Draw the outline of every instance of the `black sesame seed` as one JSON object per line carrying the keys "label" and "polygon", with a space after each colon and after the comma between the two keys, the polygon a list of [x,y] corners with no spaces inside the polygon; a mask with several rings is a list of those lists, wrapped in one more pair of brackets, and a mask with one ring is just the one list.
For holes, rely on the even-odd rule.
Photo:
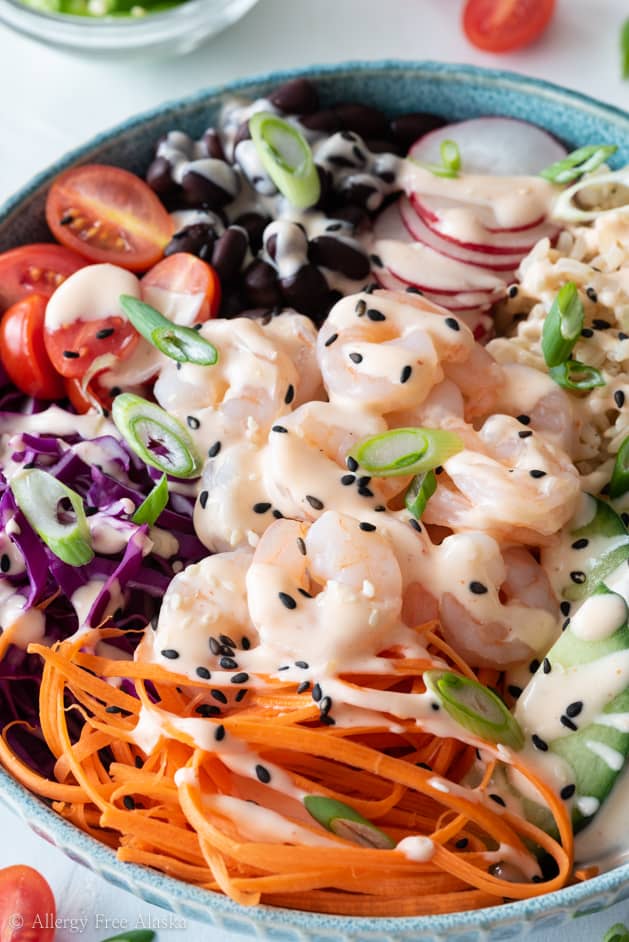
{"label": "black sesame seed", "polygon": [[289,610],[293,610],[297,607],[297,603],[295,599],[290,595],[284,592],[279,592],[278,596],[283,605]]}
{"label": "black sesame seed", "polygon": [[119,714],[123,712],[125,712],[119,706],[115,705],[110,705],[106,707],[105,712],[108,714]]}
{"label": "black sesame seed", "polygon": [[382,260],[379,255],[375,254],[370,254],[369,259],[375,267],[383,268],[383,264]]}
{"label": "black sesame seed", "polygon": [[317,510],[321,510],[325,507],[322,501],[316,497],[311,495],[306,495],[306,499],[312,508]]}
{"label": "black sesame seed", "polygon": [[215,637],[209,637],[209,646],[212,654],[216,656],[221,653],[221,646]]}
{"label": "black sesame seed", "polygon": [[271,509],[271,502],[258,502],[253,505],[253,511],[257,514],[264,514]]}
{"label": "black sesame seed", "polygon": [[7,573],[11,567],[11,561],[9,556],[5,552],[0,558],[0,569],[3,573]]}
{"label": "black sesame seed", "polygon": [[381,322],[386,320],[385,316],[382,312],[378,310],[373,308],[369,308],[366,313],[369,320],[373,322]]}
{"label": "black sesame seed", "polygon": [[518,433],[518,435],[521,439],[525,439],[531,437],[533,433],[532,432],[531,430],[523,430]]}
{"label": "black sesame seed", "polygon": [[507,687],[508,692],[514,699],[518,699],[522,693],[522,688],[516,685],[512,684]]}
{"label": "black sesame seed", "polygon": [[533,469],[529,471],[529,473],[532,478],[538,479],[543,477],[546,476],[546,472],[540,469]]}
{"label": "black sesame seed", "polygon": [[209,704],[201,704],[195,708],[195,713],[205,718],[215,717],[220,715],[221,712],[219,707]]}
{"label": "black sesame seed", "polygon": [[405,292],[410,294],[414,294],[418,295],[423,296],[424,292],[420,289],[414,286],[410,285],[405,288]]}
{"label": "black sesame seed", "polygon": [[567,715],[561,715],[560,720],[561,724],[567,728],[572,731],[577,731],[578,727]]}
{"label": "black sesame seed", "polygon": [[134,810],[136,806],[135,801],[133,797],[129,795],[125,795],[123,798],[123,804],[127,810]]}
{"label": "black sesame seed", "polygon": [[464,837],[459,839],[455,842],[455,847],[458,849],[465,849],[468,845],[469,842],[467,838]]}
{"label": "black sesame seed", "polygon": [[540,737],[536,734],[533,734],[531,738],[534,746],[540,751],[544,752],[548,751],[549,747],[547,743]]}
{"label": "black sesame seed", "polygon": [[216,457],[219,453],[221,449],[221,442],[217,440],[208,450],[208,458],[212,458]]}
{"label": "black sesame seed", "polygon": [[313,597],[313,595],[306,590],[300,587],[299,586],[298,591],[303,597],[310,599],[314,598]]}
{"label": "black sesame seed", "polygon": [[579,550],[586,548],[589,544],[589,540],[586,538],[581,538],[571,543],[572,549]]}
{"label": "black sesame seed", "polygon": [[302,681],[298,686],[296,690],[296,694],[301,694],[305,692],[309,689],[310,685],[310,681]]}
{"label": "black sesame seed", "polygon": [[326,226],[326,231],[331,232],[339,231],[342,227],[342,223],[332,223],[327,225]]}
{"label": "black sesame seed", "polygon": [[516,285],[511,285],[508,290],[508,294],[509,298],[515,298],[518,294],[518,286]]}
{"label": "black sesame seed", "polygon": [[191,430],[196,430],[200,427],[200,423],[199,419],[192,415],[188,415],[186,419],[188,425]]}
{"label": "black sesame seed", "polygon": [[233,670],[239,668],[236,660],[231,657],[227,656],[222,656],[219,661],[220,667],[225,670]]}
{"label": "black sesame seed", "polygon": [[142,768],[143,766],[143,761],[141,757],[140,756],[136,756],[134,762],[136,768]]}
{"label": "black sesame seed", "polygon": [[624,406],[625,400],[625,393],[621,390],[616,390],[614,394],[614,400],[618,408],[620,409]]}
{"label": "black sesame seed", "polygon": [[357,471],[359,466],[357,461],[351,456],[346,458],[346,463],[349,470],[353,472]]}
{"label": "black sesame seed", "polygon": [[199,502],[202,509],[205,509],[209,496],[209,492],[206,490],[202,490],[199,496]]}
{"label": "black sesame seed", "polygon": [[575,794],[576,790],[576,786],[574,784],[570,784],[563,787],[560,792],[560,797],[564,800],[569,800]]}
{"label": "black sesame seed", "polygon": [[78,352],[70,350],[66,350],[64,351],[63,352],[63,357],[69,359],[73,359],[78,358],[81,356]]}
{"label": "black sesame seed", "polygon": [[215,740],[218,742],[222,741],[225,737],[225,729],[222,724],[217,726],[214,735]]}
{"label": "black sesame seed", "polygon": [[560,604],[560,609],[561,613],[565,616],[569,615],[571,608],[571,603],[567,601],[562,601]]}
{"label": "black sesame seed", "polygon": [[278,509],[274,509],[272,512],[272,516],[276,519],[283,519],[283,514]]}
{"label": "black sesame seed", "polygon": [[567,716],[573,718],[579,715],[583,708],[583,701],[574,701],[568,705],[565,711]]}
{"label": "black sesame seed", "polygon": [[278,672],[281,672],[286,671],[290,669],[290,665],[284,665],[279,667],[278,668]]}
{"label": "black sesame seed", "polygon": [[371,480],[371,476],[363,475],[358,478],[358,486],[361,487],[366,487],[370,484]]}
{"label": "black sesame seed", "polygon": [[352,485],[356,479],[355,475],[351,474],[346,474],[341,477],[341,484],[345,486]]}
{"label": "black sesame seed", "polygon": [[112,336],[114,332],[114,328],[104,328],[97,331],[96,335],[96,339],[102,340]]}
{"label": "black sesame seed", "polygon": [[374,524],[367,522],[363,521],[359,523],[359,528],[363,531],[368,532],[372,532],[376,530],[376,526]]}
{"label": "black sesame seed", "polygon": [[274,432],[279,433],[287,433],[288,431],[284,426],[278,425],[274,425],[271,430]]}
{"label": "black sesame seed", "polygon": [[331,346],[338,338],[338,333],[334,333],[325,341],[324,346],[327,347]]}
{"label": "black sesame seed", "polygon": [[618,337],[619,340],[623,341],[629,339],[629,335],[623,332],[619,332]]}
{"label": "black sesame seed", "polygon": [[360,317],[364,316],[367,310],[367,304],[363,299],[359,299],[355,306],[355,312],[359,318]]}
{"label": "black sesame seed", "polygon": [[226,696],[222,690],[216,689],[211,690],[211,695],[214,699],[223,704],[227,704],[228,701]]}
{"label": "black sesame seed", "polygon": [[487,587],[482,583],[478,581],[471,581],[469,584],[469,589],[473,594],[480,595],[486,594],[488,591]]}
{"label": "black sesame seed", "polygon": [[323,696],[321,688],[319,684],[315,683],[312,689],[312,695],[311,693],[312,698],[315,702],[319,702]]}
{"label": "black sesame seed", "polygon": [[586,295],[592,302],[596,303],[598,299],[595,289],[590,286],[586,287]]}
{"label": "black sesame seed", "polygon": [[405,365],[402,370],[400,376],[400,383],[405,384],[410,378],[412,374],[412,366],[408,365]]}
{"label": "black sesame seed", "polygon": [[365,486],[359,486],[358,491],[359,496],[369,498],[374,496],[373,491],[369,488]]}
{"label": "black sesame seed", "polygon": [[246,683],[249,679],[249,674],[245,672],[241,672],[234,674],[231,678],[230,682],[233,684],[241,684]]}
{"label": "black sesame seed", "polygon": [[543,660],[542,665],[543,672],[544,674],[548,674],[552,671],[552,667],[551,663],[547,657],[546,656]]}
{"label": "black sesame seed", "polygon": [[332,699],[328,696],[324,696],[319,703],[319,708],[322,715],[326,715],[330,710],[332,706]]}
{"label": "black sesame seed", "polygon": [[285,404],[290,404],[294,400],[295,394],[295,390],[293,385],[289,383],[284,399]]}
{"label": "black sesame seed", "polygon": [[201,678],[207,680],[211,679],[211,672],[207,668],[203,666],[196,667],[196,674]]}
{"label": "black sesame seed", "polygon": [[422,532],[422,530],[421,526],[417,520],[413,518],[410,518],[408,522],[409,522],[410,526],[418,532]]}
{"label": "black sesame seed", "polygon": [[451,329],[455,331],[460,331],[460,325],[457,319],[452,317],[445,317],[445,324]]}
{"label": "black sesame seed", "polygon": [[576,584],[584,584],[587,578],[585,573],[581,571],[571,571],[570,576],[571,580]]}
{"label": "black sesame seed", "polygon": [[593,330],[589,328],[583,328],[581,331],[581,335],[582,337],[587,339],[591,338],[594,334]]}
{"label": "black sesame seed", "polygon": [[352,362],[356,364],[360,364],[362,362],[363,358],[363,357],[360,353],[356,352],[350,352],[349,357]]}
{"label": "black sesame seed", "polygon": [[235,697],[235,701],[237,702],[241,702],[247,694],[248,692],[248,688],[243,688],[238,691]]}
{"label": "black sesame seed", "polygon": [[330,726],[335,725],[335,720],[328,714],[324,714],[320,716],[320,721],[323,725]]}
{"label": "black sesame seed", "polygon": [[517,416],[517,421],[524,425],[529,425],[531,420],[529,415],[524,414],[520,414],[522,415]]}
{"label": "black sesame seed", "polygon": [[260,782],[264,784],[268,784],[271,780],[271,775],[267,768],[260,764],[256,764],[255,769],[256,775]]}
{"label": "black sesame seed", "polygon": [[432,710],[436,712],[439,711],[440,707],[438,703],[434,702],[430,704],[432,705],[431,706]]}
{"label": "black sesame seed", "polygon": [[251,646],[251,644],[250,640],[247,636],[243,636],[240,643],[241,645],[242,650],[249,650]]}
{"label": "black sesame seed", "polygon": [[377,505],[373,507],[374,512],[385,512],[387,508],[383,505]]}
{"label": "black sesame seed", "polygon": [[592,322],[593,326],[596,330],[603,331],[611,328],[611,324],[607,320],[601,319],[594,319]]}
{"label": "black sesame seed", "polygon": [[503,798],[499,795],[494,793],[489,794],[489,798],[502,807],[506,807],[506,803]]}
{"label": "black sesame seed", "polygon": [[298,549],[301,555],[305,556],[307,555],[307,551],[305,542],[302,537],[298,537],[296,541]]}
{"label": "black sesame seed", "polygon": [[163,649],[160,653],[164,658],[169,659],[175,659],[179,658],[179,652],[174,649]]}
{"label": "black sesame seed", "polygon": [[569,616],[568,618],[566,618],[562,624],[561,628],[562,632],[566,630],[567,629],[569,625],[571,620]]}
{"label": "black sesame seed", "polygon": [[535,674],[538,670],[540,666],[540,661],[537,659],[533,659],[529,664],[529,671],[531,674]]}
{"label": "black sesame seed", "polygon": [[309,665],[307,661],[299,660],[294,662],[296,667],[297,667],[301,669],[308,669]]}

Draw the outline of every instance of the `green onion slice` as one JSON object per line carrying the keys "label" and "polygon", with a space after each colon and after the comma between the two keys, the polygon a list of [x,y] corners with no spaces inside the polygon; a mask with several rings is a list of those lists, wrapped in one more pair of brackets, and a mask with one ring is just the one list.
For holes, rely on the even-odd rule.
{"label": "green onion slice", "polygon": [[606,933],[601,942],[629,942],[629,930],[625,924],[621,923],[615,923]]}
{"label": "green onion slice", "polygon": [[588,145],[580,148],[572,152],[561,160],[554,163],[540,172],[541,176],[553,183],[562,184],[572,183],[578,179],[584,174],[595,170],[618,150],[617,145]]}
{"label": "green onion slice", "polygon": [[303,800],[304,805],[309,814],[325,828],[338,836],[345,838],[363,846],[381,849],[389,849],[395,847],[395,843],[387,834],[363,817],[350,806],[340,801],[323,796],[315,795],[306,795]]}
{"label": "green onion slice", "polygon": [[167,475],[163,474],[161,479],[155,486],[136,510],[132,517],[133,522],[140,525],[145,524],[151,526],[155,523],[166,506],[169,496]]}
{"label": "green onion slice", "polygon": [[559,365],[552,367],[549,371],[551,378],[562,388],[575,391],[588,390],[606,385],[601,373],[595,368],[576,360],[569,359]]}
{"label": "green onion slice", "polygon": [[379,477],[386,477],[410,474],[420,474],[433,469],[444,463],[450,457],[464,449],[464,443],[456,433],[440,430],[410,427],[391,430],[371,437],[361,442],[347,456],[354,458],[362,468]]}
{"label": "green onion slice", "polygon": [[617,454],[609,486],[609,495],[613,500],[622,496],[629,490],[629,436],[627,436],[622,443]]}
{"label": "green onion slice", "polygon": [[569,359],[571,352],[579,337],[584,323],[584,308],[574,282],[567,282],[561,287],[554,300],[550,310],[544,322],[541,343],[542,350],[546,364],[550,367],[558,366]]}
{"label": "green onion slice", "polygon": [[94,557],[89,529],[82,499],[79,494],[59,481],[45,470],[29,469],[20,472],[11,479],[10,488],[21,511],[37,534],[56,556],[68,565],[77,567],[88,564]]}
{"label": "green onion slice", "polygon": [[437,482],[436,475],[432,469],[424,473],[416,475],[406,491],[405,498],[405,504],[407,509],[416,519],[420,519],[428,501],[435,492],[437,487]]}
{"label": "green onion slice", "polygon": [[441,142],[440,149],[440,154],[443,166],[448,170],[452,171],[454,175],[457,175],[461,168],[461,157],[458,145],[454,140],[446,139]]}
{"label": "green onion slice", "polygon": [[152,306],[132,296],[120,295],[120,308],[139,333],[165,355],[181,363],[189,363],[206,366],[214,365],[218,359],[218,353],[215,347],[201,336],[194,329],[174,324]]}
{"label": "green onion slice", "polygon": [[279,191],[297,208],[305,209],[315,204],[320,197],[320,181],[309,144],[295,126],[270,112],[258,112],[249,119],[249,129],[259,158],[264,168]]}
{"label": "green onion slice", "polygon": [[112,417],[119,431],[136,454],[146,463],[169,475],[180,478],[190,478],[199,476],[202,466],[202,462],[196,451],[194,442],[182,424],[155,404],[131,393],[123,393],[114,398],[112,410]]}
{"label": "green onion slice", "polygon": [[491,690],[477,681],[448,671],[427,671],[423,676],[427,687],[439,700],[442,706],[453,719],[476,736],[488,742],[501,743],[518,751],[524,744],[524,735],[517,721],[500,698]]}

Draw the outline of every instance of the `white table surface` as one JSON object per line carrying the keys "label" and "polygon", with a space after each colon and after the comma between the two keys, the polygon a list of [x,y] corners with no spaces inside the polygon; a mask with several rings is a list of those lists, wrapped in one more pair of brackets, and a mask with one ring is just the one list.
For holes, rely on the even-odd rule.
{"label": "white table surface", "polygon": [[[143,110],[206,86],[272,69],[343,60],[387,58],[430,59],[502,67],[560,83],[629,109],[629,83],[619,80],[618,28],[629,11],[627,0],[559,0],[558,15],[542,40],[530,49],[497,58],[470,48],[457,25],[461,0],[260,0],[259,5],[236,26],[188,57],[156,63],[87,61],[38,45],[0,28],[0,202],[53,160],[109,126]],[[0,807],[0,867],[16,863],[35,865],[46,875],[56,893],[60,918],[68,919],[67,928],[58,930],[57,942],[79,938],[85,942],[94,942],[114,933],[115,923],[130,928],[164,917],[164,913],[113,887],[69,861]],[[575,921],[568,933],[545,932],[545,942],[598,942],[607,928],[618,920],[629,920],[629,904],[596,916]],[[227,934],[190,923],[184,928],[159,931],[159,942],[227,942]]]}

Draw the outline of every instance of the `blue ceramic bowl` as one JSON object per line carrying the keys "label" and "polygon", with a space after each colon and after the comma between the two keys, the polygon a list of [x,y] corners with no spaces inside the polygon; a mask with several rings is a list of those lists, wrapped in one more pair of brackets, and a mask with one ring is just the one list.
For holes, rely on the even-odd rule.
{"label": "blue ceramic bowl", "polygon": [[[379,107],[392,114],[413,111],[434,111],[454,120],[488,114],[502,114],[530,120],[550,131],[572,147],[597,142],[617,143],[619,149],[613,164],[629,163],[629,114],[556,86],[508,73],[432,63],[380,62],[313,68],[303,72],[278,73],[239,82],[169,104],[115,128],[68,155],[8,201],[0,210],[0,251],[27,242],[50,239],[43,212],[46,189],[54,177],[71,164],[97,161],[119,165],[141,174],[150,161],[156,139],[175,126],[197,137],[211,123],[224,97],[234,93],[255,97],[298,73],[316,80],[324,102],[356,99]],[[182,883],[142,867],[119,863],[112,852],[56,815],[0,769],[0,798],[37,832],[72,858],[103,876],[106,880],[178,915],[217,926],[228,932],[283,942],[385,942],[389,940],[415,942],[501,942],[543,935],[570,922],[575,917],[590,914],[629,898],[629,864],[584,883],[541,897],[481,911],[434,917],[376,918],[370,919],[327,916],[266,907],[246,910],[224,897]]]}

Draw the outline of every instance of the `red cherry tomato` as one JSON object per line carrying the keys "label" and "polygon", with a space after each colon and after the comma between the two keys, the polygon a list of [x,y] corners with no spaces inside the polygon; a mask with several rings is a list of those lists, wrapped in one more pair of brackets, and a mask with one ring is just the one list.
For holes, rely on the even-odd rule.
{"label": "red cherry tomato", "polygon": [[67,378],[82,378],[97,357],[112,354],[118,359],[124,359],[130,354],[138,342],[139,336],[129,321],[119,316],[111,316],[97,320],[78,320],[53,332],[44,331],[45,347],[51,362],[58,373]]}
{"label": "red cherry tomato", "polygon": [[52,942],[55,934],[54,923],[56,916],[55,901],[50,887],[44,877],[31,867],[18,865],[0,870],[0,942]]}
{"label": "red cherry tomato", "polygon": [[471,43],[481,49],[492,52],[505,52],[528,45],[540,36],[550,22],[556,6],[556,0],[467,0],[463,12],[463,29]]}
{"label": "red cherry tomato", "polygon": [[0,322],[0,358],[9,377],[20,390],[28,395],[49,400],[59,399],[64,395],[64,389],[62,379],[52,365],[46,350],[44,339],[44,321],[47,299],[39,294],[30,294],[7,309]]}
{"label": "red cherry tomato", "polygon": [[56,178],[48,194],[46,205],[46,219],[51,230],[59,242],[95,262],[110,262],[133,271],[146,271],[162,257],[163,250],[173,234],[174,225],[169,215],[157,197],[144,181],[128,171],[114,167],[94,164],[70,169]]}
{"label": "red cherry tomato", "polygon": [[0,254],[0,312],[29,294],[36,293],[48,298],[62,281],[74,272],[86,265],[87,261],[79,255],[61,246],[44,243],[36,243],[16,248]]}
{"label": "red cherry tomato", "polygon": [[[69,379],[67,378],[63,380],[66,396],[78,414],[84,414],[94,407],[94,401],[89,399],[82,387],[81,379]],[[88,384],[90,392],[95,400],[105,409],[109,411],[111,410],[113,400],[110,394],[94,379]]]}
{"label": "red cherry tomato", "polygon": [[173,254],[163,259],[142,278],[141,287],[143,299],[151,304],[176,323],[186,325],[203,322],[216,315],[220,306],[221,296],[221,287],[217,273],[209,264],[191,254],[182,252]]}

